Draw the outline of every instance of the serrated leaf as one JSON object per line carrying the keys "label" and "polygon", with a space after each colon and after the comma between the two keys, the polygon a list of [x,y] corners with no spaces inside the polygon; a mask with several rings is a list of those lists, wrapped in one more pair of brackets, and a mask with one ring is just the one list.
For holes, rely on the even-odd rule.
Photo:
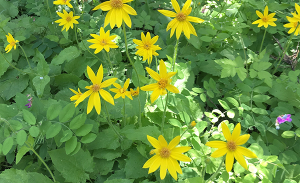
{"label": "serrated leaf", "polygon": [[81,114],[77,116],[73,119],[72,120],[70,123],[69,128],[70,126],[70,129],[74,130],[80,128],[85,122],[87,116],[84,112],[83,114]]}
{"label": "serrated leaf", "polygon": [[16,96],[17,93],[20,93],[25,90],[28,85],[28,81],[29,81],[28,75],[22,76],[24,75],[20,75],[19,77],[9,79],[1,81],[0,84],[0,95],[4,100],[8,100],[15,96]]}
{"label": "serrated leaf", "polygon": [[23,118],[27,123],[31,125],[35,125],[36,123],[36,119],[34,115],[32,113],[25,109],[22,110],[23,114]]}
{"label": "serrated leaf", "polygon": [[52,120],[56,118],[59,114],[61,112],[62,106],[61,107],[60,103],[57,103],[53,104],[49,107],[47,111],[47,115],[46,115],[48,120]]}
{"label": "serrated leaf", "polygon": [[62,127],[61,124],[57,123],[55,123],[51,125],[48,129],[46,133],[46,139],[52,138],[56,136],[60,131]]}
{"label": "serrated leaf", "polygon": [[229,110],[230,108],[226,102],[222,100],[218,99],[218,100],[220,104],[225,110]]}
{"label": "serrated leaf", "polygon": [[34,172],[28,172],[24,170],[19,170],[12,168],[8,169],[4,170],[6,171],[1,172],[0,177],[0,182],[3,183],[53,183],[53,181],[46,176],[40,173]]}
{"label": "serrated leaf", "polygon": [[11,149],[13,145],[13,138],[12,137],[8,137],[8,139],[7,137],[3,143],[2,151],[5,156]]}
{"label": "serrated leaf", "polygon": [[10,65],[8,64],[12,62],[12,52],[8,52],[10,53],[3,53],[3,56],[7,59],[5,60],[1,55],[0,60],[0,77],[5,73]]}
{"label": "serrated leaf", "polygon": [[74,136],[72,136],[65,144],[65,151],[67,155],[74,151],[77,145],[77,138]]}
{"label": "serrated leaf", "polygon": [[90,143],[94,141],[96,139],[97,135],[93,133],[90,133],[86,135],[81,138],[81,142],[84,143]]}
{"label": "serrated leaf", "polygon": [[65,106],[62,110],[59,115],[59,121],[63,123],[66,122],[71,119],[75,112],[75,105],[73,103],[69,103],[69,104]]}

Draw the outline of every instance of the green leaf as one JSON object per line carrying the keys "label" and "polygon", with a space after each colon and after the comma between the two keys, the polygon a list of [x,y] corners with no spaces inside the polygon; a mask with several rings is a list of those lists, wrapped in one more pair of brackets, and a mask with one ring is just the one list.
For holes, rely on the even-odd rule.
{"label": "green leaf", "polygon": [[201,95],[200,93],[200,99],[203,101],[201,102],[206,102],[206,96],[203,92]]}
{"label": "green leaf", "polygon": [[77,58],[80,54],[81,52],[76,48],[78,47],[73,46],[69,46],[71,47],[66,48],[60,52],[58,56],[54,57],[51,63],[51,64],[55,65],[59,65],[64,63],[66,61],[68,62],[73,59]]}
{"label": "green leaf", "polygon": [[122,151],[120,148],[116,150],[106,149],[98,149],[94,151],[93,156],[100,159],[106,159],[108,161],[113,160],[117,158],[122,156]]}
{"label": "green leaf", "polygon": [[16,157],[16,164],[18,164],[18,163],[22,158],[30,149],[24,145],[25,146],[23,146],[19,149],[17,154]]}
{"label": "green leaf", "polygon": [[32,113],[25,109],[22,110],[23,114],[23,118],[27,123],[31,125],[35,125],[36,123],[36,119],[34,115]]}
{"label": "green leaf", "polygon": [[122,134],[124,134],[128,139],[133,141],[136,140],[144,142],[144,143],[149,144],[147,137],[147,135],[157,138],[160,134],[160,130],[155,126],[146,126],[136,129],[131,129],[133,128],[127,129],[122,129]]}
{"label": "green leaf", "polygon": [[93,133],[90,133],[86,135],[81,138],[81,142],[84,143],[90,143],[94,141],[96,139],[97,135]]}
{"label": "green leaf", "polygon": [[271,162],[275,162],[278,158],[278,156],[272,155],[270,156],[268,156],[266,160],[266,161]]}
{"label": "green leaf", "polygon": [[205,91],[201,88],[192,88],[192,92],[193,91],[197,93],[203,93]]}
{"label": "green leaf", "polygon": [[182,127],[181,123],[179,123],[181,122],[176,119],[169,119],[169,123],[174,126],[176,126],[180,128]]}
{"label": "green leaf", "polygon": [[253,89],[249,86],[243,83],[238,83],[237,86],[238,88],[245,92],[251,92],[252,90]]}
{"label": "green leaf", "polygon": [[21,124],[18,120],[10,120],[7,122],[9,122],[12,128],[16,131],[18,131],[23,128],[22,122]]}
{"label": "green leaf", "polygon": [[234,118],[235,114],[235,112],[231,109],[227,111],[227,116],[230,118]]}
{"label": "green leaf", "polygon": [[218,100],[220,104],[225,110],[229,110],[230,108],[226,102],[222,100],[218,99]]}
{"label": "green leaf", "polygon": [[265,109],[257,108],[252,108],[252,110],[253,112],[258,114],[267,115],[268,113]]}
{"label": "green leaf", "polygon": [[240,68],[236,68],[236,72],[241,81],[244,81],[246,79],[247,75],[247,70],[245,68],[241,67]]}
{"label": "green leaf", "polygon": [[127,156],[128,158],[124,161],[126,162],[124,171],[125,169],[126,178],[131,178],[136,179],[141,178],[147,176],[148,172],[148,170],[140,167],[143,167],[145,161],[147,161],[147,159],[140,154],[136,149],[132,149],[128,154]]}
{"label": "green leaf", "polygon": [[103,182],[105,183],[133,183],[134,181],[134,179],[111,179],[113,180],[107,180]]}
{"label": "green leaf", "polygon": [[74,151],[77,145],[77,138],[74,136],[72,136],[65,144],[65,151],[67,155]]}
{"label": "green leaf", "polygon": [[81,143],[79,142],[78,141],[75,149],[72,153],[69,154],[72,156],[76,154],[77,152],[78,154],[78,152],[81,148]]}
{"label": "green leaf", "polygon": [[44,56],[37,50],[39,49],[36,49],[35,57],[32,59],[36,62],[38,62],[37,66],[37,70],[38,74],[41,74],[39,75],[44,76],[48,74],[50,70],[49,67],[49,66],[45,60]]}
{"label": "green leaf", "polygon": [[17,93],[21,93],[24,89],[25,90],[28,85],[28,83],[29,79],[27,75],[23,76],[23,75],[18,76],[20,77],[15,77],[10,79],[1,81],[0,84],[0,98],[1,96],[4,100],[8,100],[15,96],[16,96]]}
{"label": "green leaf", "polygon": [[61,130],[62,127],[61,124],[57,123],[55,123],[51,125],[48,129],[46,133],[46,139],[52,138],[56,136]]}
{"label": "green leaf", "polygon": [[285,131],[280,135],[284,138],[293,138],[295,136],[295,132],[293,131]]}
{"label": "green leaf", "polygon": [[299,138],[300,136],[300,128],[298,128],[295,132],[295,133]]}
{"label": "green leaf", "polygon": [[63,132],[63,136],[60,140],[60,142],[64,142],[67,141],[72,137],[73,133],[71,130],[67,130]]}
{"label": "green leaf", "polygon": [[84,113],[81,114],[77,116],[71,121],[69,126],[70,128],[70,129],[74,130],[79,128],[85,123],[87,115]]}
{"label": "green leaf", "polygon": [[[12,62],[12,52],[8,52],[10,53],[3,53],[3,55],[2,57],[1,55],[0,60],[0,77],[5,73],[10,65],[8,64]],[[6,58],[6,61],[3,57],[3,56]],[[9,63],[6,62],[8,61]]]}
{"label": "green leaf", "polygon": [[52,120],[56,118],[59,114],[61,112],[62,106],[61,107],[60,103],[56,103],[54,104],[53,104],[48,108],[46,117],[47,117],[48,120]]}
{"label": "green leaf", "polygon": [[187,124],[189,124],[191,122],[190,119],[189,115],[185,112],[183,111],[184,112],[180,112],[179,115],[182,121],[183,121]]}
{"label": "green leaf", "polygon": [[46,176],[40,173],[34,172],[27,172],[24,170],[19,170],[12,168],[8,169],[4,170],[6,171],[1,172],[0,177],[0,182],[3,183],[42,183],[53,183],[53,181]]}
{"label": "green leaf", "polygon": [[212,37],[206,36],[201,36],[200,39],[205,42],[211,42],[212,41]]}
{"label": "green leaf", "polygon": [[199,133],[202,133],[203,131],[207,126],[207,122],[203,121],[201,121],[197,123],[195,127],[196,127]]}
{"label": "green leaf", "polygon": [[11,149],[13,145],[13,138],[12,137],[8,137],[8,139],[7,137],[3,143],[2,151],[5,156]]}
{"label": "green leaf", "polygon": [[198,37],[195,37],[191,39],[187,39],[188,42],[193,45],[196,49],[200,49],[201,43],[202,42],[200,42]]}
{"label": "green leaf", "polygon": [[29,134],[33,137],[37,137],[39,135],[40,131],[38,127],[34,126],[32,126],[29,130]]}
{"label": "green leaf", "polygon": [[84,125],[80,127],[80,128],[75,131],[77,132],[75,132],[77,136],[84,136],[88,134],[92,129],[93,128],[93,124],[84,124]]}
{"label": "green leaf", "polygon": [[231,97],[226,97],[227,100],[236,107],[238,108],[239,106],[239,104],[237,100]]}
{"label": "green leaf", "polygon": [[75,112],[75,107],[74,103],[69,103],[69,104],[65,106],[59,114],[59,121],[63,123],[66,122],[71,119]]}
{"label": "green leaf", "polygon": [[252,99],[254,100],[252,101],[259,102],[264,102],[270,99],[270,97],[266,95],[254,95]]}
{"label": "green leaf", "polygon": [[46,35],[45,37],[54,42],[58,42],[59,41],[59,37],[54,35]]}
{"label": "green leaf", "polygon": [[254,62],[253,64],[253,68],[258,71],[263,71],[269,68],[272,64],[273,63],[267,62]]}
{"label": "green leaf", "polygon": [[66,182],[76,182],[81,183],[86,182],[87,179],[89,179],[89,175],[85,172],[93,172],[94,163],[89,151],[84,152],[81,148],[74,156],[67,155],[63,149],[57,149],[55,150],[49,151],[49,154],[54,165],[54,166],[61,174],[65,179]]}
{"label": "green leaf", "polygon": [[50,77],[47,75],[46,75],[42,77],[38,76],[35,76],[32,81],[34,86],[36,89],[37,94],[40,98],[43,95],[45,87],[50,81]]}
{"label": "green leaf", "polygon": [[27,138],[27,134],[24,130],[20,130],[17,134],[17,139],[16,137],[17,143],[17,144],[22,145],[24,144]]}
{"label": "green leaf", "polygon": [[140,79],[140,83],[138,83],[138,79],[136,73],[134,69],[132,71],[132,81],[134,85],[134,86],[138,87],[139,86],[143,86],[141,85],[146,84],[142,82],[142,79],[145,78],[145,70],[142,64],[139,60],[136,60],[134,64],[135,67],[138,73]]}

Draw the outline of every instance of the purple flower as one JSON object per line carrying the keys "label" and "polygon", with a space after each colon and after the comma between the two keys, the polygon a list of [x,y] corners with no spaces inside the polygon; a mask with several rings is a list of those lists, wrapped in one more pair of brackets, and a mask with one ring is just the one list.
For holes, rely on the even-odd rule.
{"label": "purple flower", "polygon": [[29,109],[32,105],[32,101],[31,101],[24,106],[28,106]]}
{"label": "purple flower", "polygon": [[277,122],[280,124],[284,123],[286,121],[290,122],[293,120],[289,117],[291,117],[291,114],[284,114],[286,115],[282,115],[278,117],[277,118]]}

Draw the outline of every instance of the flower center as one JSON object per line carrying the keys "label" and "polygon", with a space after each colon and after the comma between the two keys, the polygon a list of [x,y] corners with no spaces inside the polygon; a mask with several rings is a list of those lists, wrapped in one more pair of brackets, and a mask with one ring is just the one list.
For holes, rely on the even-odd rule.
{"label": "flower center", "polygon": [[163,79],[162,79],[157,83],[159,84],[159,88],[164,89],[165,89],[165,88],[167,84],[167,80]]}
{"label": "flower center", "polygon": [[92,89],[94,92],[98,92],[100,90],[100,86],[98,84],[94,84],[92,87]]}
{"label": "flower center", "polygon": [[107,43],[107,42],[104,38],[101,42],[100,40],[101,45],[106,45]]}
{"label": "flower center", "polygon": [[171,153],[169,149],[167,147],[163,147],[160,151],[160,156],[163,158],[168,158],[169,157]]}
{"label": "flower center", "polygon": [[65,4],[67,1],[67,0],[63,0]]}
{"label": "flower center", "polygon": [[119,88],[120,93],[125,93],[125,91],[122,87],[120,90]]}
{"label": "flower center", "polygon": [[70,22],[72,19],[69,15],[66,19],[67,22]]}
{"label": "flower center", "polygon": [[262,20],[263,22],[267,22],[268,21],[267,17],[263,17]]}
{"label": "flower center", "polygon": [[132,94],[132,96],[137,96],[138,94],[138,92],[137,91],[133,91]]}
{"label": "flower center", "polygon": [[144,44],[144,49],[149,50],[151,47],[152,46],[148,44]]}
{"label": "flower center", "polygon": [[111,0],[110,2],[112,7],[115,8],[122,8],[123,4],[122,0]]}
{"label": "flower center", "polygon": [[185,21],[186,17],[186,15],[184,13],[180,12],[178,13],[177,13],[176,17],[178,21]]}
{"label": "flower center", "polygon": [[232,152],[236,150],[237,146],[235,142],[233,141],[228,141],[227,143],[227,147],[229,151],[233,151]]}
{"label": "flower center", "polygon": [[15,46],[16,42],[11,42],[10,44],[12,47]]}
{"label": "flower center", "polygon": [[294,22],[294,28],[296,28],[298,24],[298,22]]}

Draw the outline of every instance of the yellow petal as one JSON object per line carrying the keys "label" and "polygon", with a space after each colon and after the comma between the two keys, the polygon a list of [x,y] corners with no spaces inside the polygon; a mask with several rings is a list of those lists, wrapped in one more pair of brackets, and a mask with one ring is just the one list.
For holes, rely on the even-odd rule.
{"label": "yellow petal", "polygon": [[147,134],[147,138],[148,140],[154,148],[158,149],[162,148],[158,140],[153,137],[152,137],[148,135]]}
{"label": "yellow petal", "polygon": [[126,90],[127,90],[127,89],[129,85],[130,79],[128,78],[124,84],[123,89]]}
{"label": "yellow petal", "polygon": [[159,71],[161,78],[167,79],[167,69],[165,64],[163,60],[160,60]]}
{"label": "yellow petal", "polygon": [[193,0],[187,0],[184,5],[182,9],[182,11],[185,11],[189,9],[187,8],[189,8],[192,1]]}
{"label": "yellow petal", "polygon": [[110,15],[110,24],[112,30],[115,26],[116,24],[116,8],[115,10],[114,8],[110,10],[111,14]]}
{"label": "yellow petal", "polygon": [[264,10],[264,16],[268,16],[268,6],[266,6]]}
{"label": "yellow petal", "polygon": [[119,91],[119,89],[115,88],[111,88],[113,89],[108,89],[111,91],[115,93],[118,93]]}
{"label": "yellow petal", "polygon": [[132,15],[137,15],[136,11],[130,6],[126,4],[123,4],[123,5],[122,9],[125,10],[126,13]]}
{"label": "yellow petal", "polygon": [[247,164],[244,157],[243,156],[239,151],[235,151],[234,154],[235,159],[239,162],[239,164],[247,170]]}
{"label": "yellow petal", "polygon": [[155,159],[152,164],[151,164],[149,169],[148,174],[153,172],[157,170],[161,164],[162,159],[159,155],[155,155],[153,158],[155,157]]}
{"label": "yellow petal", "polygon": [[239,122],[235,127],[232,133],[232,139],[235,140],[240,136],[241,128],[241,126]]}
{"label": "yellow petal", "polygon": [[175,86],[168,84],[166,87],[167,90],[173,93],[179,93],[179,91]]}
{"label": "yellow petal", "polygon": [[167,141],[165,139],[161,134],[158,138],[159,144],[160,142],[161,147],[167,147],[168,145]]}
{"label": "yellow petal", "polygon": [[116,16],[116,23],[117,27],[121,27],[123,18],[122,13],[123,15],[123,13],[122,9],[116,9],[116,12],[118,16]]}
{"label": "yellow petal", "polygon": [[160,89],[155,89],[152,93],[150,97],[151,103],[152,103],[157,100],[157,99],[160,95],[161,93]]}
{"label": "yellow petal", "polygon": [[237,151],[241,153],[243,155],[250,158],[257,158],[256,154],[254,153],[250,150],[244,147],[240,146],[238,146],[236,150]]}
{"label": "yellow petal", "polygon": [[112,104],[113,106],[114,104],[114,100],[110,93],[103,89],[102,88],[99,92],[102,98],[106,101]]}
{"label": "yellow petal", "polygon": [[95,7],[93,10],[101,9],[103,11],[108,11],[112,9],[111,2],[109,1],[105,1],[107,2],[104,2]]}
{"label": "yellow petal", "polygon": [[93,92],[90,96],[88,102],[87,110],[87,114],[89,114],[93,108],[94,104],[94,98],[95,92]]}
{"label": "yellow petal", "polygon": [[130,28],[131,28],[131,24],[132,24],[130,17],[125,11],[125,10],[122,9],[123,13],[122,12],[123,18],[123,19],[126,25]]}
{"label": "yellow petal", "polygon": [[101,64],[97,72],[97,77],[96,75],[97,80],[97,84],[100,84],[102,82],[103,76],[103,68],[102,64]]}
{"label": "yellow petal", "polygon": [[[121,89],[122,88],[121,85],[117,84],[118,83],[113,83],[113,84],[117,89]],[[111,89],[111,91],[112,91],[112,90]]]}
{"label": "yellow petal", "polygon": [[225,160],[226,167],[226,171],[229,172],[231,171],[233,165],[234,159],[234,157],[233,152],[229,151],[228,152],[226,156],[226,162]]}
{"label": "yellow petal", "polygon": [[172,150],[174,148],[179,144],[180,140],[180,136],[176,136],[176,137],[172,139],[168,146],[168,148]]}
{"label": "yellow petal", "polygon": [[93,90],[89,90],[87,91],[81,95],[75,103],[77,105],[80,103],[86,98],[93,93]]}
{"label": "yellow petal", "polygon": [[171,148],[172,152],[178,153],[182,153],[186,152],[192,148],[188,146],[182,146],[180,147],[176,147],[172,149]]}
{"label": "yellow petal", "polygon": [[152,83],[154,84],[151,84],[141,87],[141,90],[146,91],[153,91],[157,89],[159,89],[159,85],[156,83]]}
{"label": "yellow petal", "polygon": [[221,125],[222,127],[222,131],[224,136],[227,141],[229,141],[233,138],[231,138],[231,134],[229,129],[227,125],[226,125],[223,121]]}
{"label": "yellow petal", "polygon": [[152,157],[148,160],[146,162],[143,166],[142,168],[149,168],[156,159],[158,155],[156,155]]}
{"label": "yellow petal", "polygon": [[167,169],[167,159],[163,158],[161,158],[160,174],[161,181],[162,180],[165,178]]}
{"label": "yellow petal", "polygon": [[224,156],[228,151],[227,147],[223,148],[221,148],[215,151],[211,154],[211,157],[216,158]]}
{"label": "yellow petal", "polygon": [[171,156],[173,158],[177,160],[187,162],[191,162],[191,159],[187,156],[180,153],[176,153],[172,151]]}
{"label": "yellow petal", "polygon": [[146,69],[150,76],[157,81],[160,81],[161,79],[160,75],[156,72],[148,67],[146,67]]}
{"label": "yellow petal", "polygon": [[101,103],[100,99],[99,94],[98,92],[93,92],[95,93],[94,96],[94,104],[96,111],[98,114],[99,115],[101,111]]}
{"label": "yellow petal", "polygon": [[241,136],[240,136],[236,139],[234,139],[234,140],[237,146],[238,145],[242,145],[246,143],[250,137],[250,134],[246,134]]}
{"label": "yellow petal", "polygon": [[175,11],[178,13],[180,12],[180,7],[177,1],[175,0],[171,0],[172,5]]}
{"label": "yellow petal", "polygon": [[176,17],[176,13],[168,10],[158,10],[160,13],[168,17]]}
{"label": "yellow petal", "polygon": [[209,142],[208,142],[204,145],[214,148],[223,148],[227,147],[226,142],[220,141],[211,141]]}
{"label": "yellow petal", "polygon": [[101,83],[101,88],[104,88],[109,86],[113,84],[117,79],[118,78],[112,78],[110,79],[109,79]]}
{"label": "yellow petal", "polygon": [[168,158],[167,161],[167,167],[169,172],[174,179],[177,180],[177,173],[175,167],[175,165],[173,165],[173,161],[171,159],[173,158]]}
{"label": "yellow petal", "polygon": [[263,18],[264,16],[262,13],[257,10],[256,9],[256,14],[257,14],[259,18]]}
{"label": "yellow petal", "polygon": [[88,66],[87,67],[87,71],[89,78],[92,82],[94,84],[98,83],[97,82],[97,79],[92,69]]}

